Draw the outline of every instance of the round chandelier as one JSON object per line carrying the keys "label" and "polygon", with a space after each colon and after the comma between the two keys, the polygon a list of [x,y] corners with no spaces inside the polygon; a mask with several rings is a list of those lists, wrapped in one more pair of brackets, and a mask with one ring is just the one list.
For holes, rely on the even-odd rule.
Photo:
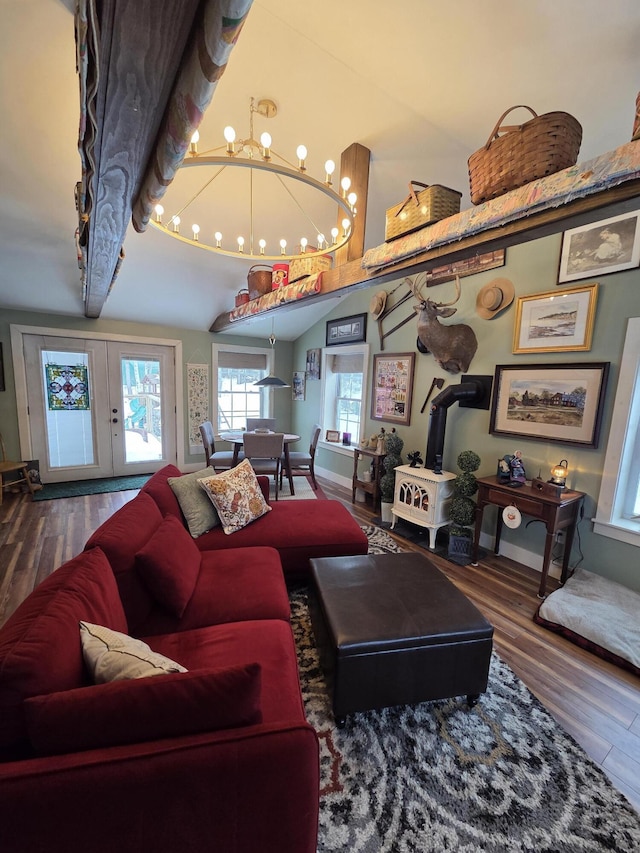
{"label": "round chandelier", "polygon": [[[323,182],[307,174],[307,148],[301,144],[296,149],[297,164],[291,163],[273,149],[271,134],[263,131],[259,141],[254,138],[253,117],[255,113],[269,120],[277,114],[277,106],[271,99],[251,100],[249,115],[249,137],[237,140],[234,129],[228,126],[223,130],[226,144],[202,153],[198,152],[199,132],[195,131],[189,150],[174,180],[174,185],[187,170],[201,170],[203,181],[192,177],[187,193],[178,203],[178,207],[166,218],[164,205],[157,204],[151,224],[160,231],[184,243],[226,256],[259,261],[285,261],[307,257],[310,252],[332,253],[347,243],[352,236],[357,197],[350,189],[351,181],[346,175],[341,178],[339,192],[333,188],[332,180],[336,166],[331,159],[324,164],[325,178]],[[295,215],[294,234],[275,234],[274,230],[288,220],[280,208],[286,201]],[[241,208],[241,221],[233,221],[237,231],[231,233],[228,212],[231,205]],[[230,183],[229,172],[233,172],[234,184]],[[266,180],[277,183],[267,186]]]}

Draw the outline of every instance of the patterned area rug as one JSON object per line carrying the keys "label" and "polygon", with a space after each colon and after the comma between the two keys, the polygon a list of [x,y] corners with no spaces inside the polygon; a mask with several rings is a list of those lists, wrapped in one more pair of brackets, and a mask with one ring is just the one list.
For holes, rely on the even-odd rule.
{"label": "patterned area rug", "polygon": [[40,491],[36,492],[33,497],[33,501],[39,501],[119,491],[140,489],[151,475],[128,476],[45,484]]}
{"label": "patterned area rug", "polygon": [[[352,715],[341,730],[335,727],[309,621],[305,590],[292,592],[292,621],[297,643],[304,701],[308,718],[319,734],[321,747],[321,797],[318,853],[441,853],[445,851],[501,853],[535,852],[640,851],[640,816],[501,659],[493,654],[488,689],[474,708],[469,710],[463,697]],[[365,526],[373,552],[400,551],[385,531]]]}

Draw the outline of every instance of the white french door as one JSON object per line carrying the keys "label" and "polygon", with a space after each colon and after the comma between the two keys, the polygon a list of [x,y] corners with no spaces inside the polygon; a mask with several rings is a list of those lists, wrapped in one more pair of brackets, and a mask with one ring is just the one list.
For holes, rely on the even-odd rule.
{"label": "white french door", "polygon": [[39,460],[41,477],[45,483],[152,472],[176,460],[176,409],[174,347],[122,341],[86,339],[47,335],[25,334],[23,340],[30,439],[33,457]]}

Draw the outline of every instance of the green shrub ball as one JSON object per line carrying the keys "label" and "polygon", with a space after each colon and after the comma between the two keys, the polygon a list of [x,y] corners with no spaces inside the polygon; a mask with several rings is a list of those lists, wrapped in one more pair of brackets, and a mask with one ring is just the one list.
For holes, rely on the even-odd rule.
{"label": "green shrub ball", "polygon": [[474,523],[476,504],[471,498],[462,496],[456,496],[451,499],[449,507],[449,513],[452,520],[455,524],[462,527],[466,526],[470,526]]}
{"label": "green shrub ball", "polygon": [[457,464],[461,471],[468,473],[478,470],[481,463],[481,459],[476,452],[469,450],[461,452],[457,458]]}
{"label": "green shrub ball", "polygon": [[463,497],[471,497],[477,492],[478,488],[477,480],[473,474],[469,472],[457,474],[454,487],[456,495],[459,495]]}

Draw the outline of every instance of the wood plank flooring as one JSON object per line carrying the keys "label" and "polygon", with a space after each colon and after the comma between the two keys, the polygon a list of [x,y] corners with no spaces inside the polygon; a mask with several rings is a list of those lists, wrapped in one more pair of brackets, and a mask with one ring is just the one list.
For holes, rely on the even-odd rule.
{"label": "wood plank flooring", "polygon": [[[458,566],[439,556],[429,554],[435,563],[479,608],[495,627],[494,641],[496,651],[610,778],[640,813],[640,678],[604,661],[535,624],[532,618],[539,604],[537,596],[539,573],[507,559],[487,553],[477,568]],[[59,565],[79,552],[90,535],[102,522],[138,492],[128,491],[32,503],[30,496],[6,494],[0,509],[0,625],[5,621],[32,589]],[[321,486],[327,496],[341,501],[361,524],[370,524],[374,515],[368,504],[351,504],[351,492],[322,478]],[[422,548],[389,532],[403,549],[424,552]]]}

